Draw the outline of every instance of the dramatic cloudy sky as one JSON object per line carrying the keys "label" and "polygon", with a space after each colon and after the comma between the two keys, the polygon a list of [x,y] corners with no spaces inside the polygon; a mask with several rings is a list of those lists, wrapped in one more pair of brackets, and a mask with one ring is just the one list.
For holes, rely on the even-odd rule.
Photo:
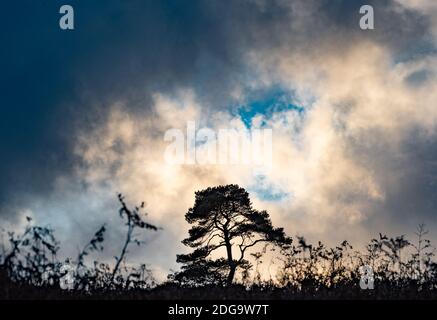
{"label": "dramatic cloudy sky", "polygon": [[[358,246],[379,232],[411,235],[417,223],[427,223],[431,238],[437,239],[437,2],[432,0],[353,1],[349,0],[131,1],[105,0],[87,1],[21,0],[3,2],[0,17],[1,114],[0,119],[0,226],[5,229],[20,229],[27,214],[37,222],[53,226],[63,245],[63,255],[73,255],[103,222],[109,224],[104,257],[111,259],[119,250],[124,229],[118,216],[116,194],[121,191],[132,205],[146,200],[149,220],[164,228],[157,233],[146,235],[148,246],[130,250],[133,261],[147,261],[160,276],[176,268],[175,255],[186,250],[180,243],[189,228],[183,216],[193,202],[194,191],[217,184],[237,183],[249,190],[255,207],[268,210],[275,224],[283,227],[291,235],[305,235],[311,240],[323,240],[331,244],[346,239]],[[221,128],[273,128],[273,165],[271,171],[259,176],[249,165],[170,165],[164,161],[164,132],[171,128],[185,128],[187,120],[217,130]],[[67,2],[75,8],[75,31],[63,31],[58,28],[59,7]],[[376,30],[361,30],[359,9],[362,4],[374,5]]]}

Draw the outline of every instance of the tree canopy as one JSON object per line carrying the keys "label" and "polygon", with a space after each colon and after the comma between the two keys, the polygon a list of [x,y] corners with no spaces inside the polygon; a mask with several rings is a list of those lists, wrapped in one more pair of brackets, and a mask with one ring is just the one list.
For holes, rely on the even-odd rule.
{"label": "tree canopy", "polygon": [[[219,279],[225,275],[227,284],[232,284],[237,268],[247,268],[251,265],[245,258],[249,249],[262,242],[278,245],[289,245],[293,240],[285,235],[283,228],[274,228],[268,213],[264,211],[259,211],[253,208],[247,191],[237,185],[226,185],[224,186],[210,187],[195,193],[195,202],[193,207],[189,209],[185,216],[187,222],[192,224],[188,237],[181,242],[185,245],[195,249],[190,254],[182,254],[177,256],[177,261],[183,264],[182,272],[178,275],[178,279],[197,278],[204,281],[206,277],[210,280]],[[223,248],[226,256],[212,259],[213,252],[217,252],[218,248]]]}

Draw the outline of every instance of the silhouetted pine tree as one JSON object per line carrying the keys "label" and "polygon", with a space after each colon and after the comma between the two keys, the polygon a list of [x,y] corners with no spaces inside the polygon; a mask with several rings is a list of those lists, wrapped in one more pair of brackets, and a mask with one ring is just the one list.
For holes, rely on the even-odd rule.
{"label": "silhouetted pine tree", "polygon": [[[186,220],[193,225],[189,231],[189,237],[181,242],[194,249],[193,253],[177,255],[177,261],[183,264],[182,272],[176,275],[176,280],[191,281],[196,279],[200,282],[214,282],[226,279],[228,285],[232,284],[237,268],[247,269],[250,264],[245,258],[248,249],[261,242],[271,243],[279,245],[286,245],[292,242],[291,238],[287,237],[282,228],[274,228],[267,212],[253,209],[248,192],[237,185],[228,185],[209,188],[195,193],[195,202],[194,207],[189,209],[185,216]],[[224,258],[212,259],[211,254],[221,248],[225,249],[226,254]]]}

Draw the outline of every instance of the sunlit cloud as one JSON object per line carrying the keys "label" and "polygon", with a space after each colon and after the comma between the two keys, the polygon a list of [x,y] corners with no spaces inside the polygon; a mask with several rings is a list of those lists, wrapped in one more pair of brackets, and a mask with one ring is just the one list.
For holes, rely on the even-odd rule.
{"label": "sunlit cloud", "polygon": [[[369,34],[329,15],[329,7],[318,1],[277,1],[274,6],[259,0],[243,2],[256,13],[253,20],[226,18],[217,34],[225,39],[219,51],[213,43],[190,57],[187,52],[177,67],[180,73],[169,87],[157,85],[171,77],[167,59],[160,68],[150,67],[156,74],[146,81],[140,76],[131,82],[115,72],[117,84],[126,80],[129,94],[93,96],[81,88],[82,102],[91,110],[105,110],[96,113],[94,122],[78,125],[70,142],[75,161],[72,172],[57,173],[53,179],[53,190],[44,196],[29,194],[19,205],[14,204],[19,216],[32,215],[38,222],[49,223],[59,232],[61,241],[66,242],[64,255],[74,254],[84,237],[90,237],[98,226],[106,222],[109,228],[108,251],[104,255],[109,261],[119,245],[118,240],[123,226],[117,218],[116,194],[122,193],[132,205],[146,201],[149,220],[164,228],[155,234],[146,236],[147,246],[130,251],[131,259],[150,263],[163,279],[170,268],[176,269],[175,255],[186,250],[180,242],[187,235],[188,226],[183,216],[193,204],[195,191],[220,184],[239,184],[249,191],[255,208],[268,210],[275,225],[283,226],[289,235],[302,234],[313,240],[336,242],[346,239],[361,244],[377,232],[409,232],[422,221],[436,228],[435,180],[437,176],[436,160],[437,88],[437,58],[433,50],[419,52],[412,44],[426,42],[430,47],[436,38],[436,8],[433,1],[396,0],[380,10],[381,14],[398,17],[401,39],[393,38],[392,26],[377,19],[375,33]],[[177,129],[184,133],[190,121],[198,128],[247,130],[272,129],[272,160],[270,169],[261,173],[253,163],[221,164],[172,164],[164,159],[169,142],[164,139],[167,129]],[[415,30],[403,25],[404,20],[413,25],[418,16],[427,18]],[[210,141],[196,146],[199,153],[208,149]],[[270,9],[277,18],[274,23],[264,16]],[[235,9],[236,18],[246,17],[247,11]],[[242,24],[231,33],[227,32],[236,21]],[[127,55],[126,62],[139,60]]]}

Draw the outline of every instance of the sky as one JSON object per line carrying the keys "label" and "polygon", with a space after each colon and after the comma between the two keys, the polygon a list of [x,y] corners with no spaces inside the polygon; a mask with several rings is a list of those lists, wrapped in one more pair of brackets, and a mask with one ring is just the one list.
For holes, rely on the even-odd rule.
{"label": "sky", "polygon": [[[171,270],[177,270],[176,254],[188,251],[181,243],[189,227],[183,216],[194,203],[194,192],[210,186],[235,182],[249,191],[255,208],[268,210],[275,225],[282,226],[290,236],[304,235],[311,241],[323,240],[332,245],[346,239],[358,246],[379,233],[412,235],[418,223],[426,223],[432,239],[437,240],[437,107],[437,3],[433,0],[387,0],[371,1],[331,0],[145,1],[18,0],[2,2],[0,16],[0,86],[1,90],[0,143],[0,226],[4,229],[21,230],[26,216],[32,216],[35,223],[52,225],[61,241],[63,255],[74,255],[103,223],[108,223],[107,244],[101,258],[111,260],[120,248],[125,226],[118,216],[117,194],[121,192],[132,205],[146,201],[149,221],[162,227],[159,232],[144,235],[148,245],[129,251],[129,259],[148,263],[161,278]],[[273,133],[272,169],[263,175],[256,174],[250,165],[170,165],[164,161],[166,129],[184,129],[188,120],[215,130],[237,128],[271,128]],[[67,2],[75,9],[75,30],[59,29],[59,7]],[[366,3],[374,7],[375,30],[361,30],[359,8]]]}

